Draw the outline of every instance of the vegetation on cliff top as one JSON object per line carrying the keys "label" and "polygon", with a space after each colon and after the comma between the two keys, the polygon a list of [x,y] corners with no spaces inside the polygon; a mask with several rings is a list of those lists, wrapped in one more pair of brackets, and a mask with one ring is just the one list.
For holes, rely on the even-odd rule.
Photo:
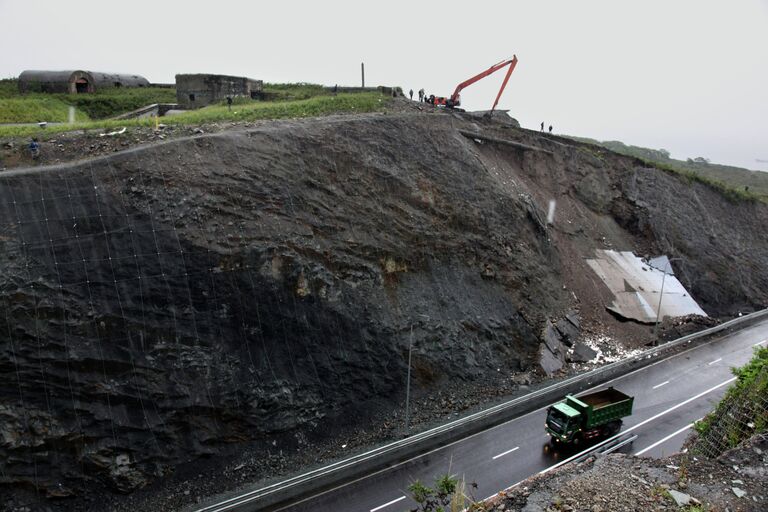
{"label": "vegetation on cliff top", "polygon": [[136,88],[117,88],[101,90],[91,94],[37,93],[20,94],[18,90],[18,81],[14,79],[0,80],[0,123],[36,123],[41,121],[54,122],[67,122],[69,106],[76,107],[76,121],[80,122],[92,119],[104,119],[134,110],[143,106],[155,103],[174,103],[176,99],[175,89],[154,87]]}
{"label": "vegetation on cliff top", "polygon": [[[386,106],[388,98],[381,93],[347,93],[334,96],[319,96],[304,100],[269,102],[251,101],[233,106],[231,110],[225,105],[216,105],[161,118],[160,122],[167,125],[197,125],[216,122],[230,122],[312,117],[342,113],[362,113],[378,111]],[[52,125],[43,130],[35,126],[0,126],[0,137],[27,137],[36,136],[44,139],[48,136],[63,132],[85,130],[112,130],[134,126],[154,126],[155,120],[150,118],[143,119],[94,121],[72,124]]]}
{"label": "vegetation on cliff top", "polygon": [[699,157],[684,161],[671,158],[669,151],[662,149],[658,150],[625,144],[619,141],[600,141],[593,139],[575,136],[570,138],[583,142],[603,147],[617,153],[637,158],[652,166],[681,175],[692,182],[700,182],[722,193],[731,200],[760,200],[768,202],[768,172],[754,171],[738,167],[711,163],[707,158]]}

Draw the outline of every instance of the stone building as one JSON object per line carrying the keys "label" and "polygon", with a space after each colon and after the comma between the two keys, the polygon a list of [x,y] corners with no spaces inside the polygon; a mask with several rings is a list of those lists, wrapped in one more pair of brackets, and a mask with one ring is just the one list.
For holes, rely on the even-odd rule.
{"label": "stone building", "polygon": [[122,87],[145,87],[150,85],[149,81],[144,77],[137,75],[119,74],[78,70],[57,71],[35,70],[25,70],[20,75],[18,81],[19,90],[22,94],[30,92],[55,93],[91,93],[103,89]]}
{"label": "stone building", "polygon": [[254,99],[260,97],[263,87],[263,81],[242,77],[208,74],[176,74],[176,84],[177,102],[180,106],[190,109],[202,107],[225,99],[229,96],[234,97],[246,97]]}

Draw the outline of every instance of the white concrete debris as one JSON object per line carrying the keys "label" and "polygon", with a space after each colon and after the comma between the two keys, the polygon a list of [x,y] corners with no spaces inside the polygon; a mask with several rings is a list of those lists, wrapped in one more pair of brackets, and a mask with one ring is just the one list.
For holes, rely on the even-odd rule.
{"label": "white concrete debris", "polygon": [[[661,302],[659,318],[692,315],[707,316],[676,277],[669,271],[665,272],[649,265],[629,251],[596,250],[596,259],[588,259],[587,263],[606,285],[614,295],[614,302],[606,308],[622,317],[645,323],[655,323],[659,309],[660,297],[663,288],[663,298]],[[656,265],[660,262],[666,268],[668,264],[666,257],[660,257],[653,260]]]}

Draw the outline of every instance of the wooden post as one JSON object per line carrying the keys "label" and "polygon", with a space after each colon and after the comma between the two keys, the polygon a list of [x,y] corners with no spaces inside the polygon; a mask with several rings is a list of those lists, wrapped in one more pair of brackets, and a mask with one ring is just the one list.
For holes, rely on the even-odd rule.
{"label": "wooden post", "polygon": [[362,88],[366,87],[365,86],[365,78],[364,63],[361,63],[361,68],[362,84]]}

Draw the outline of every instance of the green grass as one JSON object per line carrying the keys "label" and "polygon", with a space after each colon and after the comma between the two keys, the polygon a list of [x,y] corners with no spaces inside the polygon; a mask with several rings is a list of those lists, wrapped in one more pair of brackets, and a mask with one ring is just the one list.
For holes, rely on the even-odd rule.
{"label": "green grass", "polygon": [[86,113],[91,119],[104,119],[126,113],[144,106],[156,103],[176,103],[176,93],[175,89],[151,87],[143,88],[114,88],[101,90],[91,94],[70,94],[36,95],[34,96],[54,96]]}
{"label": "green grass", "polygon": [[[226,106],[215,105],[173,116],[161,117],[161,122],[167,125],[190,126],[223,121],[251,121],[276,119],[313,117],[339,113],[362,113],[378,111],[385,107],[390,98],[378,93],[341,93],[336,96],[320,96],[304,100],[273,102],[252,101],[244,104],[233,105],[231,112]],[[0,137],[24,137],[37,136],[43,139],[61,132],[81,130],[111,130],[122,127],[143,126],[152,126],[155,122],[151,119],[134,119],[122,121],[110,120],[93,121],[68,125],[51,125],[44,130],[29,126],[0,126]]]}
{"label": "green grass", "polygon": [[266,99],[273,101],[287,101],[307,99],[319,96],[328,96],[332,93],[323,86],[318,84],[302,83],[265,83],[263,89]]}
{"label": "green grass", "polygon": [[[70,105],[57,98],[48,96],[34,99],[21,97],[15,98],[0,99],[0,123],[36,123],[41,121],[54,122],[67,122],[68,120]],[[88,115],[76,109],[75,114],[75,121],[81,122],[88,121]]]}
{"label": "green grass", "polygon": [[268,119],[311,117],[329,114],[335,112],[370,112],[378,110],[385,104],[385,98],[380,93],[362,93],[358,94],[340,94],[336,96],[320,96],[302,100],[275,102],[260,102],[256,101],[232,106],[231,112],[226,106],[216,105],[190,111],[174,116],[164,118],[164,123],[187,124],[199,124],[209,122],[238,120],[249,121]]}
{"label": "green grass", "polygon": [[175,89],[153,87],[137,88],[110,88],[87,94],[68,94],[60,93],[52,94],[36,93],[20,94],[18,90],[18,81],[14,79],[0,80],[0,123],[20,123],[46,121],[53,122],[67,122],[68,105],[75,106],[77,110],[76,121],[85,121],[89,119],[104,119],[134,110],[143,106],[155,103],[176,103]]}

